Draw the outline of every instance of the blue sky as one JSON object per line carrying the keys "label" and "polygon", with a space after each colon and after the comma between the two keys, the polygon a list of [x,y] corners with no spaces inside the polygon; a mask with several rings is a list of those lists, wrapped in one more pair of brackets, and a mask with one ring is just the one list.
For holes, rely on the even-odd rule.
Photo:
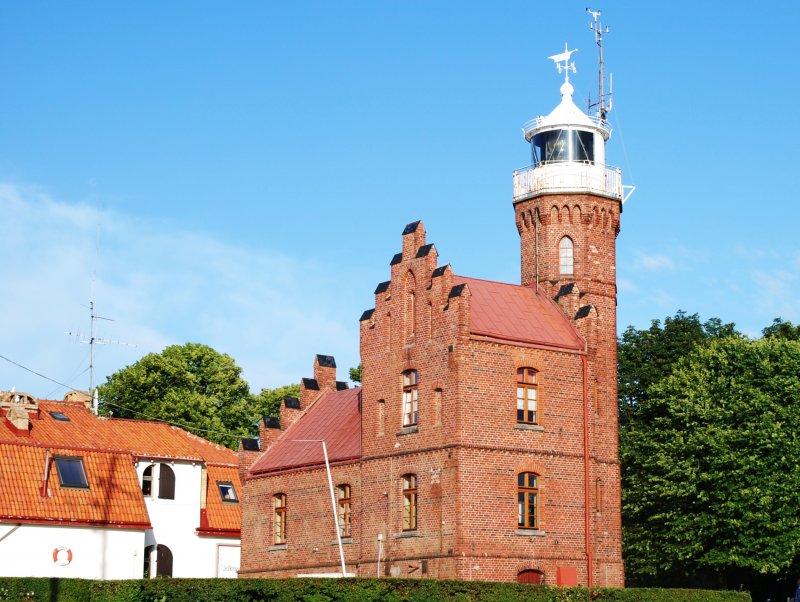
{"label": "blue sky", "polygon": [[[5,3],[0,6],[0,217],[3,233],[0,354],[54,379],[86,388],[89,348],[64,332],[88,329],[88,304],[93,278],[98,313],[116,320],[98,323],[98,335],[137,346],[106,345],[97,349],[97,380],[170,343],[201,342],[234,356],[254,390],[286,384],[310,373],[314,353],[335,354],[342,373],[358,362],[358,316],[373,305],[373,287],[386,278],[405,223],[421,218],[444,263],[460,274],[511,282],[519,280],[519,251],[511,201],[512,171],[530,160],[520,129],[522,123],[557,106],[561,79],[546,56],[577,46],[576,101],[595,93],[597,56],[583,2],[227,2]],[[702,4],[678,3],[610,2],[598,6],[612,31],[606,38],[606,62],[614,77],[613,135],[607,157],[637,189],[625,206],[618,240],[619,325],[643,327],[680,309],[733,322],[753,336],[777,316],[800,322],[800,245],[797,233],[796,136],[791,125],[800,89],[792,64],[800,54],[799,5],[795,2]],[[0,360],[0,386],[58,398],[65,389]]]}

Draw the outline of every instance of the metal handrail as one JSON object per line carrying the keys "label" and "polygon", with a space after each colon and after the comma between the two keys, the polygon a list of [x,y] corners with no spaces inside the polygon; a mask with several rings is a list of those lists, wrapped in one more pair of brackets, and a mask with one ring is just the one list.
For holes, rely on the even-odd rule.
{"label": "metal handrail", "polygon": [[[621,169],[600,165],[595,165],[572,162],[550,162],[548,166],[538,165],[531,165],[514,171],[514,199],[518,200],[540,194],[564,192],[588,192],[619,199],[623,199],[625,191],[622,184]],[[561,164],[566,169],[558,169]],[[578,170],[568,169],[577,166]]]}
{"label": "metal handrail", "polygon": [[[543,126],[543,121],[547,118],[544,116],[538,116],[522,124],[522,130],[526,137],[529,132]],[[603,120],[596,116],[585,115],[591,120],[592,124],[610,136],[612,129],[607,121]],[[554,129],[561,125],[567,126],[572,125],[579,126],[584,124],[575,124],[566,123],[562,124],[553,124]]]}

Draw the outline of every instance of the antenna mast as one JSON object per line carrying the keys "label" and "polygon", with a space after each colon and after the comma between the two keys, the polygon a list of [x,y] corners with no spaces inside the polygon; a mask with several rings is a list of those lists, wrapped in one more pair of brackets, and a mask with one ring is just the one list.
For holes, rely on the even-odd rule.
{"label": "antenna mast", "polygon": [[115,321],[113,319],[97,315],[95,312],[94,295],[94,275],[92,281],[91,298],[87,307],[90,312],[90,332],[88,336],[80,332],[67,331],[67,335],[76,337],[80,342],[89,344],[90,349],[89,376],[89,388],[88,393],[94,396],[94,363],[95,345],[114,344],[135,347],[135,345],[118,341],[101,338],[95,336],[95,322],[98,320]]}
{"label": "antenna mast", "polygon": [[610,77],[609,92],[607,98],[604,89],[604,71],[603,48],[603,34],[611,32],[608,26],[603,26],[599,19],[601,11],[595,11],[590,8],[585,9],[592,16],[593,20],[589,22],[589,27],[595,34],[595,39],[599,52],[599,76],[598,80],[599,86],[598,100],[593,104],[589,98],[588,110],[591,112],[592,108],[597,107],[597,116],[603,121],[605,121],[608,113],[612,110],[612,97],[613,73]]}

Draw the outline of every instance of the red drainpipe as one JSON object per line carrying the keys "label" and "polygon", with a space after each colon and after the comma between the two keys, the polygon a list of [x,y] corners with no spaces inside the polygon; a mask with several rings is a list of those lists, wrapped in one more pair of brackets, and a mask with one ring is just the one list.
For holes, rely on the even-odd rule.
{"label": "red drainpipe", "polygon": [[582,354],[583,390],[583,423],[584,445],[584,482],[585,498],[584,502],[585,508],[585,546],[587,561],[587,587],[593,587],[592,568],[592,562],[590,522],[591,518],[590,499],[590,481],[589,470],[590,466],[589,455],[589,419],[588,402],[589,398],[588,389],[588,369],[587,356]]}

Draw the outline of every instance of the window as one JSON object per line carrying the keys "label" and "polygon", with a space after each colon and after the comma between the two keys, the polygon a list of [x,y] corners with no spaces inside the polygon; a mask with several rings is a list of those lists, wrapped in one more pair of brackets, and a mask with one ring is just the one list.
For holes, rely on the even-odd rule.
{"label": "window", "polygon": [[517,370],[517,423],[538,424],[538,390],[537,371],[531,368],[521,368]]}
{"label": "window", "polygon": [[345,484],[337,487],[338,509],[339,533],[341,537],[350,537],[350,506],[351,502],[350,495],[350,486]]}
{"label": "window", "polygon": [[378,422],[377,435],[379,436],[383,436],[385,431],[385,401],[381,398],[377,403],[377,418]]}
{"label": "window", "polygon": [[417,476],[414,474],[407,474],[402,476],[403,492],[403,531],[417,530]]}
{"label": "window", "polygon": [[286,544],[286,498],[285,494],[278,494],[273,497],[274,515],[274,545]]}
{"label": "window", "polygon": [[524,529],[539,529],[538,518],[538,476],[534,473],[526,473],[518,474],[518,527]]}
{"label": "window", "polygon": [[403,419],[403,426],[413,426],[418,424],[418,373],[414,370],[403,373],[403,390],[402,397]]}
{"label": "window", "polygon": [[561,275],[573,275],[574,271],[574,247],[573,242],[568,236],[561,239],[559,246],[559,271]]}
{"label": "window", "polygon": [[61,412],[55,411],[50,411],[48,412],[54,420],[64,422],[70,422],[70,418],[68,416]]}
{"label": "window", "polygon": [[146,467],[143,473],[142,482],[142,494],[145,496],[152,496],[152,490],[153,472],[156,465],[151,465]]}
{"label": "window", "polygon": [[54,457],[61,486],[67,488],[79,488],[88,489],[89,485],[86,475],[82,457],[77,457],[68,456],[66,457]]}
{"label": "window", "polygon": [[175,476],[173,471],[167,464],[159,464],[159,492],[158,497],[161,499],[175,500]]}
{"label": "window", "polygon": [[236,494],[235,489],[232,482],[221,482],[217,481],[217,485],[223,502],[238,503],[238,498]]}

